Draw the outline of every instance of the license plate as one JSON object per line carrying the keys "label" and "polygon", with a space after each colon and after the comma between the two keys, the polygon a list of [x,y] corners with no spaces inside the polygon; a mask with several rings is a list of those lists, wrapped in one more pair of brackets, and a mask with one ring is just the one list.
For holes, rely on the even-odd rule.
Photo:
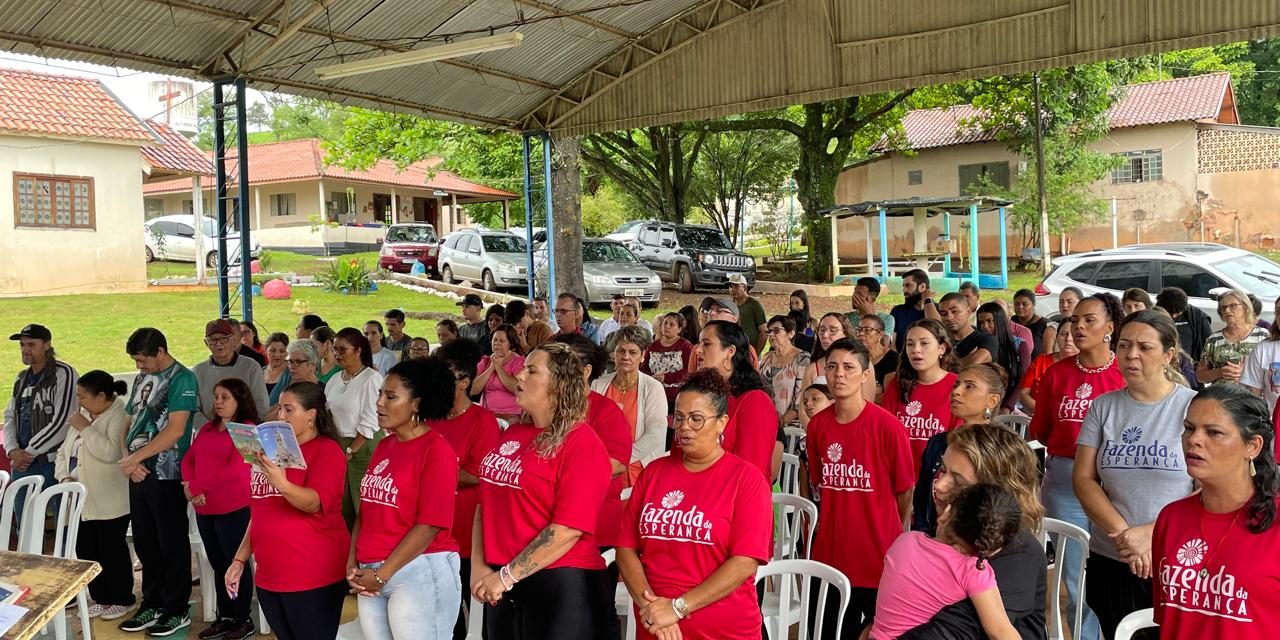
{"label": "license plate", "polygon": [[625,289],[623,294],[627,297],[639,297],[644,295],[644,289],[636,288],[634,289]]}
{"label": "license plate", "polygon": [[412,264],[418,261],[417,260],[416,258],[404,258],[400,261],[405,264]]}

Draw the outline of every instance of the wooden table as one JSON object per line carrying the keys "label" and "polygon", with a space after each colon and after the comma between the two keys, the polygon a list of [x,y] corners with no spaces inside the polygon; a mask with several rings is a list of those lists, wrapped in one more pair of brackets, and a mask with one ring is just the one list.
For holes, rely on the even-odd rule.
{"label": "wooden table", "polygon": [[58,610],[69,602],[102,570],[96,562],[64,559],[5,551],[0,551],[0,581],[15,585],[29,587],[32,591],[17,605],[29,610],[9,631],[0,636],[0,640],[26,640],[33,637],[54,617]]}

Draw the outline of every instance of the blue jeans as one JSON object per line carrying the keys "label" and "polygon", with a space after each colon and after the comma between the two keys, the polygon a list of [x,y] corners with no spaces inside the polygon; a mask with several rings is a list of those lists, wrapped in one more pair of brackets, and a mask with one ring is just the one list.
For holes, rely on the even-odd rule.
{"label": "blue jeans", "polygon": [[[43,490],[55,486],[57,482],[54,477],[55,467],[52,457],[57,451],[45,456],[45,460],[31,463],[25,471],[11,470],[11,480],[15,481],[28,476],[40,476],[44,478]],[[38,495],[40,491],[29,494],[25,491],[22,495],[22,500],[16,501],[15,520],[15,527],[21,526],[26,498],[30,496]],[[60,498],[50,501],[49,507],[55,514],[60,504]],[[45,522],[41,522],[37,530],[43,535]]]}
{"label": "blue jeans", "polygon": [[[1074,492],[1072,481],[1074,459],[1050,456],[1046,462],[1046,473],[1043,485],[1042,497],[1046,512],[1046,516],[1078,526],[1089,532],[1089,521]],[[1088,550],[1073,542],[1069,543],[1063,538],[1058,543],[1067,545],[1062,555],[1062,578],[1067,582],[1070,611],[1079,603],[1084,608],[1082,625],[1083,629],[1077,634],[1073,628],[1072,635],[1078,640],[1098,640],[1100,636],[1099,623],[1094,613],[1084,604],[1076,585],[1080,575],[1078,568],[1082,555],[1086,555]],[[1061,617],[1065,626],[1069,626],[1075,619],[1064,611]]]}
{"label": "blue jeans", "polygon": [[[451,640],[457,612],[461,605],[460,558],[455,551],[420,555],[396,572],[382,589],[378,596],[357,596],[358,618],[366,640]],[[381,562],[359,565],[366,569],[375,569],[381,566]]]}

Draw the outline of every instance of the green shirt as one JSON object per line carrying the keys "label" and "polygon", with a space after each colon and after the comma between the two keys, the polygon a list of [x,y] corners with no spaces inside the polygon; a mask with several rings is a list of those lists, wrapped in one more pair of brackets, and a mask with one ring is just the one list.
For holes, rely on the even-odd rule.
{"label": "green shirt", "polygon": [[190,412],[182,435],[172,448],[143,461],[147,468],[160,480],[181,480],[180,468],[181,460],[190,444],[194,429],[193,422],[199,411],[198,383],[195,374],[176,360],[171,366],[160,372],[152,374],[140,374],[135,378],[126,412],[133,418],[126,439],[128,452],[136,452],[151,442],[155,436],[167,427],[172,412],[181,411]]}
{"label": "green shirt", "polygon": [[738,322],[746,334],[750,343],[758,348],[761,344],[759,327],[767,323],[767,318],[764,308],[758,300],[749,297],[746,301],[738,305]]}

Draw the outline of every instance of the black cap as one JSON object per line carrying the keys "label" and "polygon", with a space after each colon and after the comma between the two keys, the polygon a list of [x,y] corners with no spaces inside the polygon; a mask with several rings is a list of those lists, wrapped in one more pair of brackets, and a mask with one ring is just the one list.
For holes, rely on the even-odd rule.
{"label": "black cap", "polygon": [[29,338],[47,341],[51,341],[51,331],[42,325],[36,324],[28,324],[22,328],[19,332],[10,336],[10,340],[18,341],[22,338]]}
{"label": "black cap", "polygon": [[455,305],[457,306],[484,306],[484,301],[478,294],[468,294],[463,297],[464,298]]}

